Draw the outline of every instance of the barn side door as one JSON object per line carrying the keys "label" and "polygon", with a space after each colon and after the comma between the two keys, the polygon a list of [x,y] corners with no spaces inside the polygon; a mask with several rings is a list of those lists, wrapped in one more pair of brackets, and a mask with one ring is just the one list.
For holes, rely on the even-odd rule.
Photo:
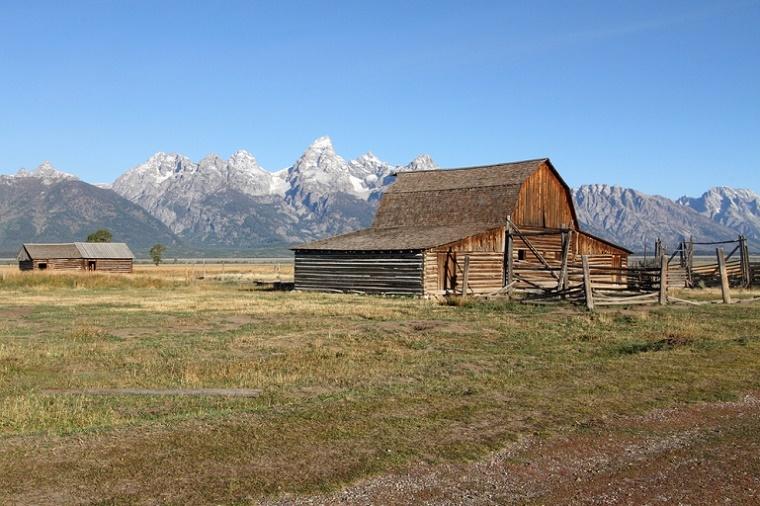
{"label": "barn side door", "polygon": [[441,291],[454,291],[457,285],[457,273],[456,252],[447,251],[449,252],[438,253],[437,257],[438,263],[438,289]]}

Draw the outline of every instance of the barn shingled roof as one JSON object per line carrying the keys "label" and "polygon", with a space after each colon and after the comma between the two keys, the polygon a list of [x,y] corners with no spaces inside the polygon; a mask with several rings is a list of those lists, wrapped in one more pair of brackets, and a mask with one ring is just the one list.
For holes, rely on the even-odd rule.
{"label": "barn shingled roof", "polygon": [[389,250],[422,249],[447,244],[504,225],[507,217],[516,209],[520,188],[527,178],[545,164],[556,173],[548,158],[483,166],[453,169],[406,172],[398,172],[396,180],[383,196],[371,228],[297,246],[295,250],[321,249],[326,250]]}
{"label": "barn shingled roof", "polygon": [[551,167],[550,162],[545,158],[540,159],[469,168],[399,173],[396,181],[388,190],[381,200],[372,228],[408,226],[422,227],[466,224],[505,225],[507,216],[514,214],[522,184],[545,163]]}
{"label": "barn shingled roof", "polygon": [[415,227],[369,228],[297,246],[294,250],[368,251],[407,250],[420,250],[450,243],[484,232],[483,225],[469,225],[430,227],[421,228]]}

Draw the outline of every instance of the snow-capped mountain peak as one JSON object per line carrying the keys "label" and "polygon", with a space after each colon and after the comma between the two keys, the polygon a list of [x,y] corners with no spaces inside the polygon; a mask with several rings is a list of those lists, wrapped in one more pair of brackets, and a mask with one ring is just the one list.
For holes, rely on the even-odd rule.
{"label": "snow-capped mountain peak", "polygon": [[[208,155],[197,163],[179,154],[159,152],[118,178],[113,185],[114,191],[144,208],[178,234],[198,234],[202,237],[221,237],[221,241],[238,241],[242,239],[224,236],[226,230],[233,235],[243,227],[258,226],[259,220],[273,220],[278,223],[273,230],[266,232],[286,241],[294,238],[317,237],[327,232],[339,233],[368,224],[379,196],[393,181],[391,175],[398,171],[436,168],[429,156],[420,156],[405,166],[390,165],[370,152],[349,161],[338,155],[331,139],[325,135],[314,140],[291,167],[273,173],[265,170],[250,152],[240,149],[225,160],[214,154]],[[310,224],[308,228],[294,229],[293,223]]]}
{"label": "snow-capped mountain peak", "polygon": [[328,136],[321,136],[313,141],[311,145],[307,149],[307,151],[330,151],[334,153],[334,147],[331,138]]}
{"label": "snow-capped mountain peak", "polygon": [[255,157],[249,152],[241,148],[231,155],[228,161],[229,161],[230,165],[237,167],[254,168],[263,170],[259,165]]}
{"label": "snow-capped mountain peak", "polygon": [[721,224],[732,228],[753,239],[760,239],[760,195],[749,189],[737,189],[726,187],[713,187],[699,197],[695,198],[683,196],[677,202]]}
{"label": "snow-capped mountain peak", "polygon": [[402,170],[411,171],[436,170],[439,168],[430,156],[426,154],[419,155],[407,165]]}

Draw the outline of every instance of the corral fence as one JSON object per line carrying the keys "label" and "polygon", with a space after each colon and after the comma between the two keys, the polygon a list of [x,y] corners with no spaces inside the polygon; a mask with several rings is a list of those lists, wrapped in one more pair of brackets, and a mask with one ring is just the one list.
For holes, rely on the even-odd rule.
{"label": "corral fence", "polygon": [[[751,262],[745,237],[740,236],[739,240],[705,243],[684,240],[673,254],[667,255],[658,240],[656,259],[652,262],[631,266],[623,262],[619,265],[612,265],[606,255],[574,255],[570,249],[572,230],[521,233],[515,226],[508,237],[505,254],[503,288],[485,296],[505,296],[532,304],[551,304],[564,301],[586,306],[590,310],[603,306],[664,305],[671,303],[698,304],[717,302],[731,303],[730,286],[749,287],[760,280],[760,262]],[[705,285],[721,286],[721,300],[699,302],[678,298],[668,293],[669,289]],[[707,245],[716,246],[715,261],[694,265],[694,247]],[[543,244],[551,234],[559,237],[560,250],[549,257]],[[519,240],[528,250],[523,259],[513,254],[511,240]],[[467,294],[469,258],[464,257],[462,296]],[[725,245],[730,246],[729,253],[725,254]],[[745,302],[756,299],[744,299],[736,302]]]}
{"label": "corral fence", "polygon": [[[735,240],[702,242],[691,239],[681,241],[671,255],[666,252],[661,240],[657,240],[655,244],[655,258],[667,257],[672,286],[679,286],[685,288],[720,286],[722,282],[720,272],[719,251],[723,252],[726,273],[731,287],[750,288],[760,281],[760,262],[752,262],[746,237],[741,235]],[[695,248],[716,247],[715,261],[701,262],[695,260]]]}
{"label": "corral fence", "polygon": [[603,306],[651,304],[667,304],[667,271],[663,277],[663,268],[631,267],[613,267],[593,264],[593,256],[583,255],[580,262],[567,263],[566,272],[566,281],[554,287],[524,286],[523,266],[515,266],[515,280],[510,295],[518,296],[522,302],[533,304],[549,304],[565,301],[583,305],[590,309]]}

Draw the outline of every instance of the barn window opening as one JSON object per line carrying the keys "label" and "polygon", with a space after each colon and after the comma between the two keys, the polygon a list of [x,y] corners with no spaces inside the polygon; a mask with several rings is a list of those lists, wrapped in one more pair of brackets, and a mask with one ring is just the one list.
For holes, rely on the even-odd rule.
{"label": "barn window opening", "polygon": [[526,258],[526,250],[522,249],[519,249],[518,252],[518,260],[525,260]]}
{"label": "barn window opening", "polygon": [[40,263],[38,264],[38,268],[39,270],[43,270],[47,269],[47,263]]}

